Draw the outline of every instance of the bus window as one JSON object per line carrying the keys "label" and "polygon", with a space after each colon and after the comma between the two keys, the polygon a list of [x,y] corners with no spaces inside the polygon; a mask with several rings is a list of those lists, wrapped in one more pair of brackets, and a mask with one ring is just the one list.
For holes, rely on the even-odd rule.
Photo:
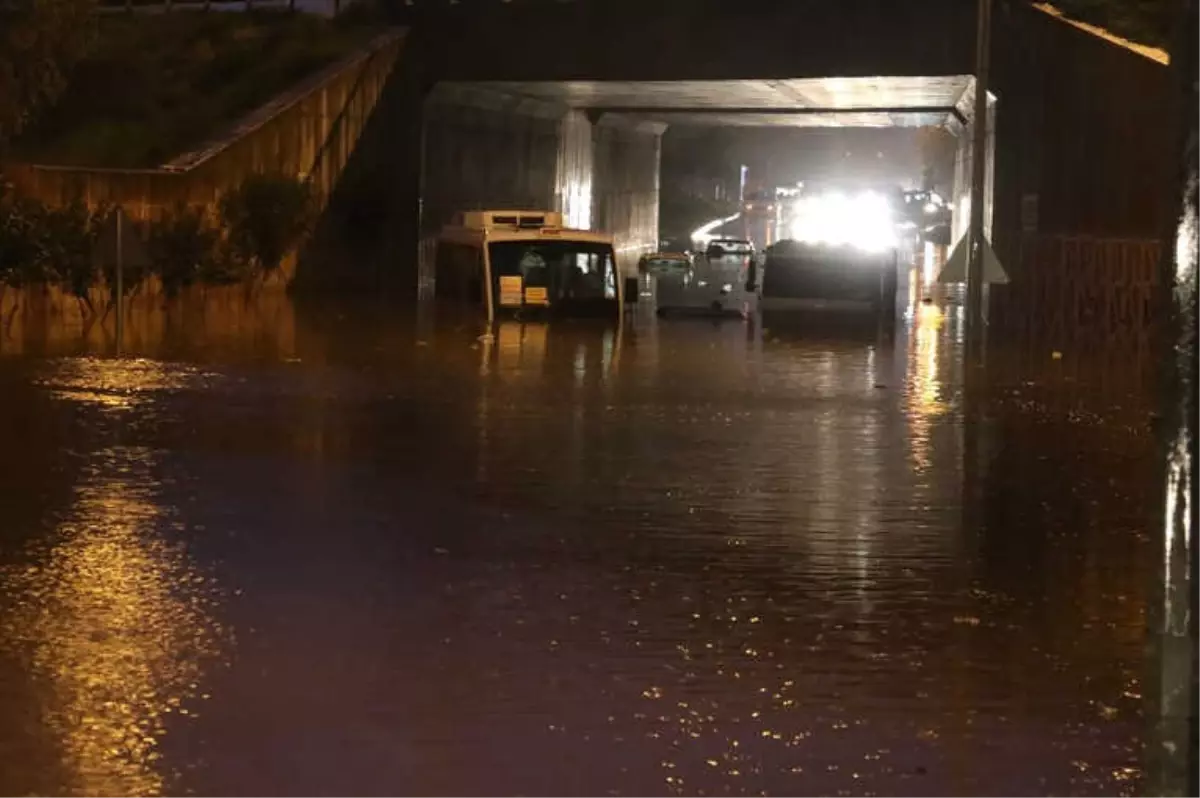
{"label": "bus window", "polygon": [[611,245],[591,242],[551,240],[493,241],[488,246],[497,292],[500,277],[520,275],[528,285],[545,286],[550,304],[612,300],[616,299],[616,277],[613,253]]}

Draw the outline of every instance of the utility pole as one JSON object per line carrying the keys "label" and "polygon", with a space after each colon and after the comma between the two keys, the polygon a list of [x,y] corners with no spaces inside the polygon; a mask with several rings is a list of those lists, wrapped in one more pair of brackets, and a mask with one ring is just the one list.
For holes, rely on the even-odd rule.
{"label": "utility pole", "polygon": [[1146,749],[1146,795],[1187,796],[1198,795],[1197,728],[1197,594],[1200,547],[1200,507],[1197,388],[1200,377],[1197,330],[1200,289],[1200,237],[1196,221],[1200,218],[1200,101],[1197,68],[1197,0],[1176,0],[1178,15],[1170,60],[1175,96],[1168,110],[1176,135],[1177,159],[1170,206],[1176,221],[1165,240],[1160,265],[1156,318],[1164,327],[1159,352],[1163,372],[1159,426],[1161,445],[1164,510],[1152,549],[1158,552],[1156,583],[1148,616],[1152,656],[1147,681],[1151,727]]}
{"label": "utility pole", "polygon": [[975,91],[972,146],[972,178],[970,198],[970,217],[968,233],[967,272],[967,328],[968,352],[976,355],[983,336],[983,275],[985,190],[988,125],[988,99],[992,0],[978,0]]}
{"label": "utility pole", "polygon": [[115,281],[116,287],[116,351],[118,355],[122,354],[124,330],[124,273],[123,220],[124,214],[119,206],[115,212],[116,217],[115,223],[116,227],[116,277]]}

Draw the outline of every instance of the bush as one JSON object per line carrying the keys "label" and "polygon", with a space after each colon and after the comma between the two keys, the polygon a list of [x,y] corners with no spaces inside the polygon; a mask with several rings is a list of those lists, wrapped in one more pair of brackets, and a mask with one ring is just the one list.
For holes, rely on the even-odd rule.
{"label": "bush", "polygon": [[265,275],[276,271],[289,251],[297,245],[309,226],[312,216],[312,194],[308,183],[285,175],[258,174],[250,176],[236,189],[224,195],[220,203],[221,216],[226,228],[232,253],[246,263],[254,266]]}
{"label": "bush", "polygon": [[42,272],[43,278],[61,282],[68,292],[91,307],[89,292],[96,282],[98,271],[93,253],[94,244],[102,217],[91,214],[82,200],[76,199],[65,207],[44,210],[41,215],[41,255],[44,261]]}
{"label": "bush", "polygon": [[[193,284],[227,285],[274,272],[308,229],[314,208],[308,183],[277,175],[255,175],[223,197],[220,206],[221,227],[208,211],[178,204],[158,220],[148,225],[129,221],[128,233],[145,241],[149,265],[126,259],[123,270],[123,290],[127,296],[135,291],[152,272],[160,277],[165,295],[172,297]],[[98,264],[95,248],[101,231],[115,209],[106,206],[90,211],[81,199],[55,209],[34,200],[16,195],[0,176],[0,289],[40,283],[57,283],[93,311],[90,292],[102,278],[115,294],[115,263]]]}
{"label": "bush", "polygon": [[0,197],[0,281],[4,286],[18,288],[27,284],[45,280],[47,276],[44,271],[46,261],[42,249],[45,239],[43,229],[45,210],[39,203],[4,192]]}
{"label": "bush", "polygon": [[181,203],[150,228],[147,244],[147,250],[154,269],[161,279],[164,292],[168,297],[174,297],[183,289],[216,273],[220,235],[203,210],[189,208]]}

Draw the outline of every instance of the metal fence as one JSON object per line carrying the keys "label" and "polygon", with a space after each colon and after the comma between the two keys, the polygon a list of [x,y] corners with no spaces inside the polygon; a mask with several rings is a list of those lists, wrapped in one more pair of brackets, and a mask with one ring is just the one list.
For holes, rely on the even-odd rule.
{"label": "metal fence", "polygon": [[1038,359],[1060,356],[1073,363],[1085,363],[1099,373],[1123,374],[1125,378],[1151,376],[1154,366],[1154,336],[1158,319],[1154,307],[1162,242],[1144,239],[1113,239],[1073,236],[1035,235],[1022,239],[1019,260],[1012,270],[1012,283],[991,289],[989,338],[998,349]]}

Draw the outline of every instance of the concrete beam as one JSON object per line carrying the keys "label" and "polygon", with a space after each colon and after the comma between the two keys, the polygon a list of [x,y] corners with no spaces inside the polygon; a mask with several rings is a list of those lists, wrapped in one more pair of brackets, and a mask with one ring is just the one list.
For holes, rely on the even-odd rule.
{"label": "concrete beam", "polygon": [[813,107],[784,107],[774,108],[731,106],[699,106],[695,107],[655,106],[618,106],[599,109],[607,113],[660,117],[674,114],[697,115],[720,115],[724,116],[741,115],[776,116],[784,117],[835,114],[953,114],[962,118],[961,113],[953,106],[923,106],[911,107],[903,106],[885,107],[869,106],[845,108]]}
{"label": "concrete beam", "polygon": [[923,0],[917,12],[912,5],[888,0],[796,0],[786,3],[751,0],[736,2],[689,1],[647,4],[596,3],[466,5],[414,11],[407,21],[418,36],[453,45],[430,51],[429,69],[444,80],[613,80],[784,79],[795,78],[956,75],[972,73],[974,5],[960,0]]}

